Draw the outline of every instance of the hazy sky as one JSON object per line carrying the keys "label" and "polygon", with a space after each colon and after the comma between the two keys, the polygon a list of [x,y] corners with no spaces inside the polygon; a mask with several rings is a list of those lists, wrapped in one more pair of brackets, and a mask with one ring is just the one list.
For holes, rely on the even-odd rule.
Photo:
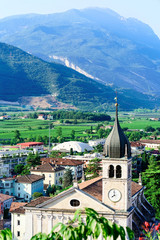
{"label": "hazy sky", "polygon": [[74,8],[81,9],[88,7],[101,7],[110,8],[115,11],[121,15],[125,17],[134,17],[150,25],[156,34],[160,37],[160,0],[0,0],[0,18],[3,18],[7,16],[22,14],[31,13],[39,13],[44,14],[48,13],[61,12]]}

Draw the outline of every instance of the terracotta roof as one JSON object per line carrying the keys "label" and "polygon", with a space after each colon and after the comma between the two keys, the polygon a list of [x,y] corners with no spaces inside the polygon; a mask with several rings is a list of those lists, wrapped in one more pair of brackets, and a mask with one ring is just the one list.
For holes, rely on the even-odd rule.
{"label": "terracotta roof", "polygon": [[10,209],[10,212],[13,212],[19,209],[19,208],[23,209],[21,208],[27,204],[28,203],[20,202],[12,202]]}
{"label": "terracotta roof", "polygon": [[160,144],[160,140],[155,140],[147,139],[143,139],[145,140],[140,140],[141,143],[147,143],[156,144]]}
{"label": "terracotta roof", "polygon": [[[91,195],[97,199],[102,202],[102,177],[98,177],[98,178],[90,180],[89,181],[91,183],[87,184],[84,184],[88,182],[88,181],[84,182],[80,184],[79,183],[79,188],[86,192],[87,193]],[[95,181],[92,181],[93,180]]]}
{"label": "terracotta roof", "polygon": [[30,169],[32,170],[30,171],[35,172],[33,171],[38,172],[36,171],[41,172],[56,172],[64,170],[64,168],[60,166],[56,166],[55,164],[47,163],[46,164],[40,165]]}
{"label": "terracotta roof", "polygon": [[102,180],[102,176],[98,176],[100,177],[96,177],[96,178],[85,181],[79,184],[79,188],[81,189],[85,189],[83,188],[87,187],[92,184],[100,180]]}
{"label": "terracotta roof", "polygon": [[132,181],[132,196],[133,196],[143,188],[143,186],[142,186],[137,183]]}
{"label": "terracotta roof", "polygon": [[20,143],[16,144],[24,147],[36,146],[39,145],[44,145],[44,143],[42,142],[27,142],[23,143]]}
{"label": "terracotta roof", "polygon": [[3,201],[10,199],[15,197],[13,196],[12,196],[0,193],[0,202],[5,202]]}
{"label": "terracotta roof", "polygon": [[40,204],[46,201],[47,201],[53,197],[49,197],[43,196],[41,197],[40,197],[31,201],[30,203],[26,204],[25,208],[26,207],[35,207]]}
{"label": "terracotta roof", "polygon": [[[79,184],[79,188],[87,193],[101,201],[102,201],[102,176],[95,178],[84,182]],[[132,181],[132,186],[131,184],[132,192],[132,196],[133,196],[143,188],[143,186],[142,186],[137,183]]]}
{"label": "terracotta roof", "polygon": [[144,145],[142,143],[138,142],[130,142],[132,148],[133,147],[142,147]]}
{"label": "terracotta roof", "polygon": [[29,175],[25,175],[19,176],[16,178],[16,182],[21,183],[32,183],[38,181],[45,178],[44,177],[44,176],[37,175],[31,174]]}
{"label": "terracotta roof", "polygon": [[42,158],[41,160],[42,164],[47,162],[51,162],[50,163],[59,165],[64,166],[75,166],[82,165],[83,163],[83,161],[72,159],[62,158],[64,159],[60,158]]}

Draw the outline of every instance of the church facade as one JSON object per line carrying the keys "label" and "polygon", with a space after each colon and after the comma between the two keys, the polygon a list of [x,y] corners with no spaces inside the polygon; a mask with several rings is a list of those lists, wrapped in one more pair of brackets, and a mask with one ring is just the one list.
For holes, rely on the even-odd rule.
{"label": "church facade", "polygon": [[[114,126],[110,134],[106,140],[104,148],[104,157],[102,161],[102,166],[103,172],[102,176],[86,181],[82,181],[79,185],[75,180],[73,186],[73,187],[65,191],[54,197],[41,197],[32,201],[21,208],[12,211],[12,225],[13,239],[16,240],[22,239],[29,240],[34,235],[39,232],[49,233],[54,225],[59,222],[67,223],[71,218],[72,220],[75,211],[79,208],[83,209],[83,208],[87,207],[95,209],[98,213],[110,220],[124,227],[128,226],[134,231],[137,238],[140,233],[140,227],[144,221],[150,221],[154,220],[154,210],[150,204],[148,203],[143,194],[144,188],[140,182],[136,183],[132,181],[132,161],[130,144],[127,138],[124,134],[119,124],[118,117],[118,107],[116,103],[116,116]],[[18,217],[21,224],[25,227],[25,231],[19,232],[17,229],[17,221]],[[102,236],[98,239],[103,239]],[[20,220],[22,216],[22,221]]]}

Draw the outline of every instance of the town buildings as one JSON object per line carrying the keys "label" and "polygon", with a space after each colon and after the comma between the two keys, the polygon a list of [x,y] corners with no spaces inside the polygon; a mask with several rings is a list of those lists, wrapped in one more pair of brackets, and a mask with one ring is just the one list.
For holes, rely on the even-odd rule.
{"label": "town buildings", "polygon": [[32,167],[30,171],[31,173],[32,174],[33,174],[44,176],[44,184],[48,186],[50,185],[51,187],[54,183],[54,185],[60,185],[62,184],[60,180],[61,179],[62,179],[65,169],[64,167],[60,166],[58,166],[49,162],[35,167]]}
{"label": "town buildings", "polygon": [[79,161],[74,159],[62,158],[42,158],[41,161],[42,165],[48,162],[49,163],[55,164],[55,165],[63,167],[66,169],[70,168],[72,171],[73,177],[76,173],[78,179],[80,179],[82,177],[83,167],[84,162],[83,161]]}
{"label": "town buildings", "polygon": [[[79,208],[83,209],[87,207],[95,209],[98,213],[110,220],[125,227],[127,226],[134,230],[136,237],[140,234],[142,223],[147,220],[152,221],[154,218],[154,211],[152,207],[145,198],[143,193],[144,188],[139,180],[139,183],[132,182],[132,161],[130,144],[127,138],[124,134],[119,124],[118,117],[118,108],[116,103],[116,116],[114,126],[111,133],[106,140],[104,148],[104,156],[102,160],[102,165],[103,175],[93,179],[81,183],[79,184],[75,179],[73,187],[61,193],[54,197],[41,197],[32,201],[23,207],[12,212],[12,221],[13,239],[16,240],[22,239],[29,240],[35,233],[42,232],[49,233],[54,225],[58,222],[66,223],[73,218],[75,211]],[[23,213],[23,220],[22,224],[25,225],[25,230],[22,230],[19,234],[17,224],[13,224],[14,219],[17,218],[19,213],[20,217]],[[100,236],[99,240],[103,238]]]}
{"label": "town buildings", "polygon": [[34,192],[39,192],[43,193],[43,184],[44,176],[40,176],[32,174],[28,175],[19,176],[15,178],[4,178],[0,179],[0,192],[7,195],[14,196],[18,199],[24,201],[30,201]]}

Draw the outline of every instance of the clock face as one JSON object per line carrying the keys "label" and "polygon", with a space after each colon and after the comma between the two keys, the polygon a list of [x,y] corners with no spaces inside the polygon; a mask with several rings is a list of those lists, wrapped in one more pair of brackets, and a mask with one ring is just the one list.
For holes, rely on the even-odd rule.
{"label": "clock face", "polygon": [[121,192],[119,190],[115,189],[111,189],[108,194],[109,199],[113,202],[118,202],[121,198]]}

